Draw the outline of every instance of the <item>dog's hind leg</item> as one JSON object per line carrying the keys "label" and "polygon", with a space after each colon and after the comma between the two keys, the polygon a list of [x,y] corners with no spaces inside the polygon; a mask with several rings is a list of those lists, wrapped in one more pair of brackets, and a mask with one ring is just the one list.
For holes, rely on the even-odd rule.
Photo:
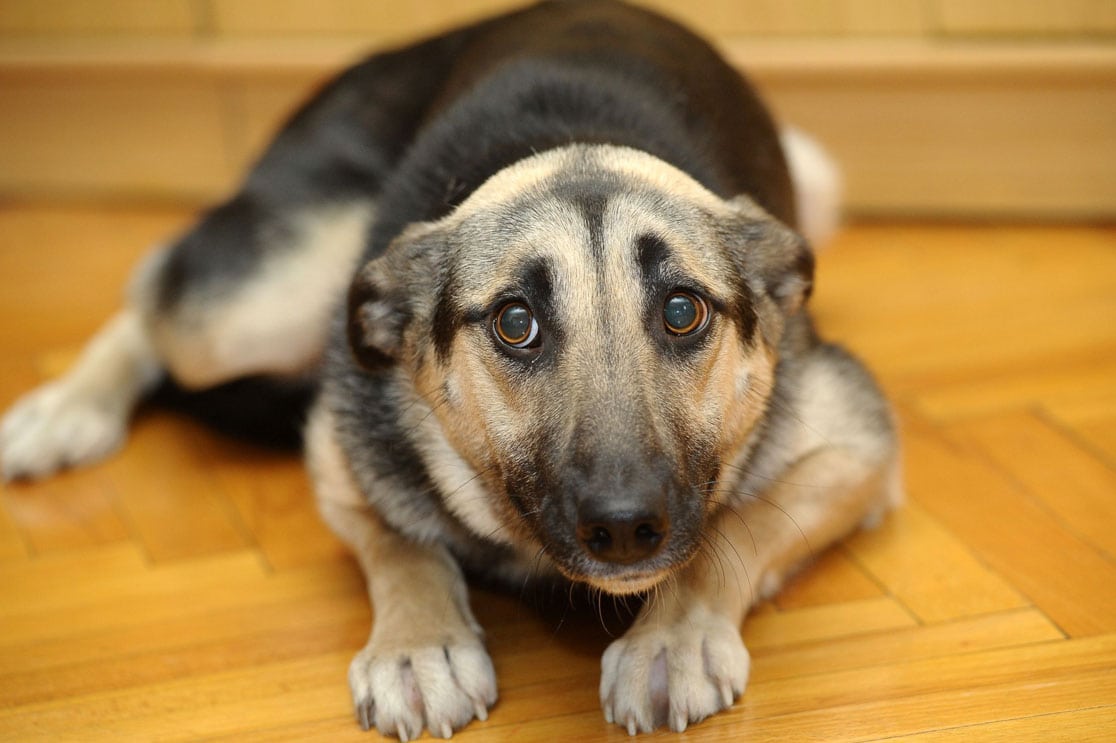
{"label": "dog's hind leg", "polygon": [[97,461],[122,442],[132,408],[167,373],[184,388],[202,389],[249,375],[297,375],[312,369],[323,347],[330,310],[338,300],[364,244],[379,187],[408,144],[470,30],[466,29],[397,51],[375,56],[343,73],[294,115],[251,171],[240,193],[206,214],[195,227],[171,247],[154,255],[138,273],[128,306],[96,336],[71,372],[18,401],[0,425],[0,468],[5,479],[43,476],[65,466]]}
{"label": "dog's hind leg", "polygon": [[124,440],[129,416],[137,401],[158,382],[162,370],[143,325],[140,313],[133,308],[120,312],[89,342],[76,365],[62,378],[41,387],[20,400],[4,418],[0,432],[0,457],[4,479],[44,476],[59,468],[99,460],[117,448]]}
{"label": "dog's hind leg", "polygon": [[66,466],[89,464],[109,454],[123,442],[133,408],[167,374],[180,386],[197,391],[249,375],[295,376],[310,370],[324,349],[329,313],[346,286],[372,216],[371,201],[355,198],[343,203],[282,214],[244,205],[249,196],[242,195],[211,212],[177,244],[153,254],[137,271],[125,308],[94,337],[69,373],[22,398],[4,418],[0,432],[0,458],[5,479],[42,477]]}

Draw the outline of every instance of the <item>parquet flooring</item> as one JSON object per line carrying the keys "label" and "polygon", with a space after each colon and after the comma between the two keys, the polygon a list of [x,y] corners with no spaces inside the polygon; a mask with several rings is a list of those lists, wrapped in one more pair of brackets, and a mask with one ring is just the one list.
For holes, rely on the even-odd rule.
{"label": "parquet flooring", "polygon": [[[686,732],[689,740],[829,741],[1116,740],[1116,227],[865,224],[848,227],[821,258],[814,306],[822,330],[866,358],[899,408],[910,502],[875,531],[856,535],[822,556],[775,600],[755,610],[742,628],[754,661],[748,693],[732,710]],[[311,741],[378,740],[352,720],[345,676],[349,659],[366,638],[370,615],[357,568],[317,519],[298,457],[234,442],[167,411],[142,412],[127,448],[102,466],[0,491],[0,739],[16,741]],[[130,267],[146,247],[187,224],[187,211],[168,207],[101,208],[26,204],[0,207],[0,406],[62,367],[117,303]],[[532,608],[514,597],[477,589],[473,599],[500,677],[501,699],[488,720],[458,734],[461,741],[609,740],[628,736],[604,723],[597,702],[599,655],[610,640],[594,612]]]}

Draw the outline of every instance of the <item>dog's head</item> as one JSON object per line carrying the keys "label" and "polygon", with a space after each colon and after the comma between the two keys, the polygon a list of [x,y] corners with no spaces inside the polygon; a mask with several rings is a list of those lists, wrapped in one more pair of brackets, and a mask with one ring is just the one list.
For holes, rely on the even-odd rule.
{"label": "dog's head", "polygon": [[799,237],[744,197],[726,202],[661,160],[623,147],[575,146],[534,156],[498,173],[444,220],[412,227],[358,274],[350,295],[350,342],[360,362],[398,374],[414,398],[401,404],[428,467],[445,494],[446,505],[481,536],[528,548],[540,546],[566,576],[614,593],[630,593],[650,587],[695,556],[717,499],[726,464],[746,443],[770,398],[778,343],[787,317],[803,304],[811,284],[813,258]]}

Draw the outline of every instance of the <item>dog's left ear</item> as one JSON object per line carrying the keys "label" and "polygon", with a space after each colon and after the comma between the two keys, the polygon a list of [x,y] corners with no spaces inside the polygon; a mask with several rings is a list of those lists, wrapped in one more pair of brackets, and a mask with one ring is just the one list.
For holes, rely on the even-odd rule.
{"label": "dog's left ear", "polygon": [[437,265],[438,252],[427,224],[410,227],[393,241],[384,254],[368,262],[356,273],[348,294],[347,331],[350,348],[358,362],[367,369],[374,370],[390,366],[401,359],[404,351],[404,334],[411,321],[424,310],[422,298],[432,296],[439,271]]}
{"label": "dog's left ear", "polygon": [[806,303],[812,290],[815,260],[812,249],[803,237],[766,212],[747,196],[740,196],[729,201],[730,215],[722,226],[726,243],[738,270],[756,295],[769,297],[785,315],[795,314]]}

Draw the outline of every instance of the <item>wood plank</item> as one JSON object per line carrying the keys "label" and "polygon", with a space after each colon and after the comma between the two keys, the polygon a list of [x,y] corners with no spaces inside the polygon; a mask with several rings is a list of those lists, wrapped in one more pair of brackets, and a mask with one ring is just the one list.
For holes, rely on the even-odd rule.
{"label": "wood plank", "polygon": [[764,648],[784,646],[914,626],[917,622],[891,596],[815,607],[766,613],[750,617],[745,623],[743,633],[747,647]]}
{"label": "wood plank", "polygon": [[784,587],[775,598],[775,605],[780,609],[784,610],[879,597],[883,595],[882,587],[875,582],[850,558],[845,549],[838,547],[827,551],[811,564],[807,566]]}
{"label": "wood plank", "polygon": [[29,547],[23,538],[12,517],[9,513],[6,495],[0,499],[0,564],[12,561],[25,560],[29,554]]}
{"label": "wood plank", "polygon": [[1044,402],[1044,408],[1049,414],[1067,428],[1075,432],[1093,452],[1111,466],[1116,462],[1116,391],[1089,398],[1071,401],[1061,400]]}
{"label": "wood plank", "polygon": [[[283,571],[282,580],[268,580],[260,555],[250,551],[175,562],[149,570],[136,546],[127,544],[65,554],[65,559],[53,556],[32,560],[29,569],[0,565],[0,578],[12,583],[5,587],[5,602],[0,608],[0,647],[20,649],[70,636],[91,636],[137,629],[176,618],[197,617],[240,607],[254,607],[261,612],[274,604],[299,600],[312,603],[323,598],[345,596],[367,611],[363,583],[355,567],[346,563],[328,570],[311,568]],[[67,590],[44,590],[43,586],[72,586]]]}
{"label": "wood plank", "polygon": [[808,677],[823,671],[830,672],[932,658],[942,658],[979,651],[1062,639],[1063,635],[1044,615],[1032,608],[973,617],[945,623],[891,630],[843,638],[833,638],[807,645],[776,648],[750,647],[753,678],[765,680]]}
{"label": "wood plank", "polygon": [[221,457],[207,456],[214,464],[212,469],[215,482],[224,497],[230,500],[244,525],[272,568],[281,569],[341,558],[347,554],[347,550],[327,528],[318,514],[310,483],[301,456],[293,453],[270,451],[238,442],[220,441]]}
{"label": "wood plank", "polygon": [[[45,611],[56,612],[70,600],[85,595],[98,595],[106,586],[126,584],[133,578],[146,572],[147,562],[141,551],[133,543],[127,542],[89,549],[38,557],[25,564],[0,565],[0,584],[3,588],[4,601],[0,603],[0,617],[5,618],[21,611]],[[64,591],[44,590],[55,586],[66,587]],[[8,633],[0,632],[0,642],[4,641]]]}
{"label": "wood plank", "polygon": [[1110,394],[1116,374],[1116,346],[1094,346],[1092,350],[1071,354],[1059,359],[1055,350],[1031,364],[1023,360],[960,375],[955,375],[938,383],[925,379],[916,382],[921,388],[915,403],[919,411],[929,417],[943,422],[993,414],[1001,410],[1046,406],[1057,407],[1089,405],[1092,401]]}
{"label": "wood plank", "polygon": [[1086,743],[1092,741],[1103,743],[1111,740],[1112,733],[1116,728],[1116,706],[1105,706],[1044,714],[1035,714],[1009,720],[988,722],[917,734],[907,738],[916,743],[946,743],[950,741],[1016,741],[1031,740],[1035,741],[1070,740]]}
{"label": "wood plank", "polygon": [[[134,543],[128,542],[85,550],[77,550],[37,558],[27,566],[0,567],[0,577],[5,583],[5,601],[0,607],[0,620],[32,613],[40,614],[57,613],[59,621],[68,621],[65,612],[91,602],[154,601],[161,597],[172,596],[191,583],[198,589],[260,578],[265,574],[257,555],[247,551],[215,558],[181,563],[162,570],[152,570],[150,563]],[[0,643],[14,642],[9,630],[0,634]],[[46,591],[43,586],[62,586],[66,590]]]}
{"label": "wood plank", "polygon": [[923,622],[932,623],[1023,607],[1029,602],[1002,577],[990,570],[969,551],[963,542],[953,535],[916,503],[909,503],[887,517],[879,528],[854,535],[847,543],[847,548],[857,561],[899,601]]}
{"label": "wood plank", "polygon": [[15,739],[62,740],[73,734],[74,720],[81,720],[81,738],[86,741],[137,740],[184,741],[210,735],[229,734],[267,724],[273,725],[319,719],[325,714],[351,719],[349,694],[337,694],[338,679],[343,681],[350,658],[346,652],[284,661],[194,678],[177,679],[131,689],[97,692],[76,698],[43,702],[23,707],[0,709],[0,728]]}
{"label": "wood plank", "polygon": [[[73,634],[19,648],[0,648],[0,693],[7,706],[28,706],[64,697],[78,697],[107,691],[137,688],[167,680],[169,669],[174,669],[173,678],[183,681],[217,673],[332,653],[354,653],[367,639],[369,627],[368,607],[347,597],[331,597],[309,602],[302,599],[265,606],[244,606],[145,623],[142,627],[118,628],[99,633]],[[344,693],[344,676],[336,678],[338,694]]]}
{"label": "wood plank", "polygon": [[31,487],[4,487],[2,494],[3,502],[15,521],[19,523],[30,547],[37,554],[78,549],[127,540],[130,535],[113,499],[110,485],[98,474],[66,474]]}
{"label": "wood plank", "polygon": [[[1116,357],[1116,249],[1116,228],[1100,227],[1063,232],[1053,227],[934,225],[917,229],[884,224],[849,231],[819,257],[817,292],[813,300],[821,329],[836,340],[854,339],[854,347],[868,359],[872,368],[900,395],[916,391],[920,408],[938,420],[1033,400],[1066,399],[1112,391],[1113,367]],[[923,288],[928,276],[933,276],[933,291]],[[919,332],[897,332],[897,328],[917,328]],[[1074,252],[1075,260],[1065,260],[1066,251]]]}
{"label": "wood plank", "polygon": [[1116,564],[1049,518],[1046,511],[1022,490],[953,438],[946,437],[909,414],[903,431],[912,499],[964,541],[978,557],[1005,578],[1072,637],[1116,631]]}
{"label": "wood plank", "polygon": [[1107,669],[1069,678],[1059,677],[1048,680],[1044,674],[1036,674],[1035,680],[1021,678],[1008,683],[979,687],[962,695],[955,691],[935,692],[873,703],[864,703],[782,716],[773,720],[751,721],[735,726],[728,720],[712,719],[707,740],[783,741],[798,736],[814,740],[837,741],[856,741],[903,738],[940,727],[970,727],[1012,716],[1056,713],[1067,709],[1074,710],[1107,704],[1116,690],[1116,674]]}
{"label": "wood plank", "polygon": [[[1110,683],[1116,684],[1116,636],[1103,635],[1074,641],[1059,640],[947,657],[916,660],[896,664],[817,674],[809,684],[798,678],[787,678],[768,681],[756,678],[745,698],[742,711],[753,717],[778,716],[888,700],[915,699],[925,694],[944,694],[961,689],[974,690],[1006,684],[1038,685],[1043,678],[1052,681],[1081,673],[1101,673],[1110,675]],[[964,700],[954,698],[959,707],[964,707]]]}
{"label": "wood plank", "polygon": [[122,455],[102,465],[114,487],[120,508],[147,553],[157,562],[235,551],[252,546],[252,539],[232,505],[221,492],[208,459],[213,453],[213,435],[192,422],[162,414],[139,416],[134,423],[127,448]]}
{"label": "wood plank", "polygon": [[1046,508],[1054,519],[1111,558],[1116,558],[1116,471],[1096,459],[1043,419],[1030,412],[1013,412],[992,417],[967,421],[950,428],[967,443],[984,454]]}

